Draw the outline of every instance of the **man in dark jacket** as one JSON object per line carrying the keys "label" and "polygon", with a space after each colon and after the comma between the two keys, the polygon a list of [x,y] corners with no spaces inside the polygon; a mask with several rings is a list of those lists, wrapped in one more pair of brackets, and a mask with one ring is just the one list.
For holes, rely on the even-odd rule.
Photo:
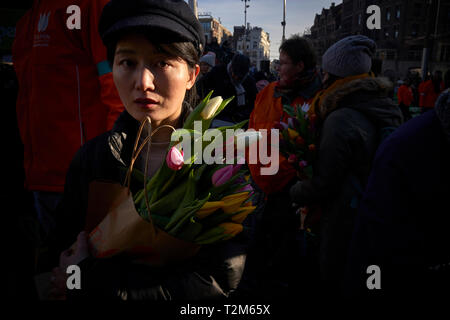
{"label": "man in dark jacket", "polygon": [[320,243],[319,262],[324,294],[332,294],[340,291],[343,279],[348,246],[352,233],[359,189],[365,185],[379,140],[381,128],[398,127],[402,121],[401,112],[388,96],[390,84],[386,79],[372,77],[369,73],[371,68],[371,57],[375,50],[375,42],[364,36],[349,36],[331,46],[323,56],[324,82],[325,89],[318,95],[312,106],[321,121],[321,128],[318,149],[318,158],[314,168],[314,175],[312,179],[297,182],[290,190],[292,200],[300,206],[320,204],[322,211],[320,232]]}
{"label": "man in dark jacket", "polygon": [[[450,289],[450,207],[448,198],[450,194],[450,93],[448,88],[438,99],[434,109],[405,123],[380,146],[359,211],[350,251],[346,285],[347,293],[350,297],[415,298],[437,297]],[[377,270],[367,271],[370,266],[377,266]],[[447,76],[447,88],[450,83]]]}
{"label": "man in dark jacket", "polygon": [[256,83],[249,73],[250,61],[248,57],[241,54],[235,54],[231,62],[226,65],[219,65],[214,68],[197,82],[197,89],[201,99],[214,89],[213,96],[221,96],[225,99],[234,96],[235,98],[229,104],[226,109],[218,115],[217,119],[236,123],[241,121],[248,120],[253,109],[257,92]]}

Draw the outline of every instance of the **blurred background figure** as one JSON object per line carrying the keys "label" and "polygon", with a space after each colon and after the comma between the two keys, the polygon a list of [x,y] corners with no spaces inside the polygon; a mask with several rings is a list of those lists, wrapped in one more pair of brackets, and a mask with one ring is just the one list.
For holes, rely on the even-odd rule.
{"label": "blurred background figure", "polygon": [[218,120],[234,123],[240,122],[249,118],[254,106],[257,90],[255,81],[249,73],[250,65],[250,60],[247,56],[240,54],[236,54],[231,61],[226,65],[217,65],[207,74],[202,77],[197,83],[198,94],[202,98],[212,90],[214,90],[213,96],[221,96],[225,99],[234,96],[235,98],[229,104],[217,117]]}
{"label": "blurred background figure", "polygon": [[[101,11],[107,0],[86,0],[40,1],[36,0],[16,25],[16,34],[12,50],[13,62],[19,86],[16,108],[18,125],[24,149],[25,189],[32,191],[35,209],[41,226],[43,245],[47,241],[47,237],[55,229],[55,211],[61,200],[65,182],[66,171],[75,152],[87,141],[111,128],[114,122],[123,108],[114,85],[109,65],[106,59],[106,50],[98,34],[98,21]],[[79,7],[79,16],[71,17],[66,11],[71,4]],[[77,28],[70,29],[67,24],[71,18],[80,21]]]}
{"label": "blurred background figure", "polygon": [[256,86],[259,93],[265,86],[267,86],[269,83],[268,78],[264,72],[263,71],[259,71],[255,73],[254,78],[256,82]]}
{"label": "blurred background figure", "polygon": [[404,121],[411,119],[411,114],[409,109],[414,99],[412,88],[410,86],[410,80],[409,78],[405,78],[400,86],[397,91],[398,103],[399,107],[401,110],[403,115]]}
{"label": "blurred background figure", "polygon": [[[357,217],[350,248],[349,261],[346,276],[346,292],[350,298],[370,298],[381,297],[387,300],[400,298],[409,301],[422,297],[442,298],[450,286],[450,235],[448,231],[450,224],[450,205],[448,199],[450,192],[450,106],[450,75],[447,71],[445,79],[445,91],[439,96],[434,107],[428,112],[412,119],[400,127],[382,143],[376,154],[373,166]],[[381,273],[381,290],[368,290],[367,283],[369,275],[367,270],[370,265],[377,265]]]}
{"label": "blurred background figure", "polygon": [[200,73],[198,77],[197,76],[197,81],[203,76],[209,72],[215,65],[216,60],[216,56],[214,52],[208,52],[207,54],[203,55],[200,59]]}
{"label": "blurred background figure", "polygon": [[419,86],[420,102],[419,102],[421,109],[421,113],[428,111],[434,107],[437,98],[444,88],[444,83],[442,77],[442,73],[440,70],[436,70],[431,78],[423,81]]}

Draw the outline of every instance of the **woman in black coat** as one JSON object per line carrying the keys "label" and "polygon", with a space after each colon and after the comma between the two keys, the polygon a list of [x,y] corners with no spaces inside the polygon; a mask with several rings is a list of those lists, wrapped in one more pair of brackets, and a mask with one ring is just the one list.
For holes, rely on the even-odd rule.
{"label": "woman in black coat", "polygon": [[[195,92],[189,92],[194,86],[199,70],[198,60],[204,45],[204,37],[201,25],[184,1],[149,1],[113,0],[105,6],[100,20],[99,29],[103,41],[106,45],[116,87],[125,108],[112,130],[86,143],[76,154],[67,173],[64,198],[59,217],[55,242],[60,250],[68,248],[76,239],[77,235],[84,226],[88,201],[89,182],[96,180],[104,180],[123,183],[124,173],[130,164],[133,146],[140,122],[147,116],[152,120],[152,131],[163,125],[170,125],[179,129],[191,110],[185,100],[191,95],[195,97]],[[197,300],[226,298],[237,286],[240,280],[245,260],[245,235],[221,244],[204,246],[196,256],[181,263],[164,267],[154,267],[135,263],[129,258],[119,255],[106,259],[95,259],[88,256],[86,235],[82,233],[78,236],[77,249],[71,256],[69,251],[64,251],[61,256],[60,269],[55,271],[58,280],[55,286],[54,295],[61,297],[93,298],[171,300]],[[151,152],[149,158],[149,178],[159,168],[164,160],[172,131],[160,130],[152,136]],[[81,290],[58,290],[58,284],[64,281],[65,266],[77,263],[81,269]],[[135,166],[144,173],[145,161],[138,161]],[[131,191],[141,188],[142,184],[131,181]]]}
{"label": "woman in black coat", "polygon": [[291,200],[299,206],[321,205],[319,264],[323,293],[332,295],[341,290],[343,281],[348,248],[353,229],[354,220],[357,212],[359,194],[365,185],[370,171],[371,165],[383,128],[396,128],[402,123],[402,115],[398,108],[388,96],[392,84],[386,79],[373,77],[370,73],[371,67],[371,57],[375,50],[375,42],[364,36],[351,36],[341,40],[330,47],[323,56],[324,82],[325,89],[319,95],[312,105],[321,123],[320,128],[317,160],[314,166],[314,174],[311,180],[298,181],[290,190]]}

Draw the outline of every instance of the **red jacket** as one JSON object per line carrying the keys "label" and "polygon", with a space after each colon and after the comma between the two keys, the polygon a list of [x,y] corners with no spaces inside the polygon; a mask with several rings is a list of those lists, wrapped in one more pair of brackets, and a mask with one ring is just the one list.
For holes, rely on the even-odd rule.
{"label": "red jacket", "polygon": [[[77,150],[88,140],[110,129],[123,108],[113,81],[109,66],[106,60],[106,50],[98,34],[98,21],[103,7],[109,0],[49,0],[34,2],[33,6],[18,22],[16,28],[16,36],[13,46],[13,60],[19,84],[19,91],[16,108],[19,128],[24,147],[24,164],[26,177],[25,186],[30,190],[62,192],[64,187],[65,175],[72,158]],[[73,13],[67,13],[67,8],[72,5],[77,5],[80,9],[81,24],[79,29],[68,29],[67,22]]]}
{"label": "red jacket", "polygon": [[414,99],[412,90],[409,86],[405,85],[401,85],[398,90],[397,94],[398,98],[398,103],[401,104],[403,103],[406,106],[410,106]]}
{"label": "red jacket", "polygon": [[[252,128],[256,130],[265,129],[270,133],[270,129],[274,127],[275,122],[280,121],[287,122],[288,116],[283,110],[281,97],[274,98],[274,91],[279,82],[272,82],[259,92],[255,101],[255,105],[250,117],[248,128]],[[281,191],[296,175],[296,171],[294,167],[286,161],[288,160],[280,154],[279,157],[279,169],[277,174],[273,175],[261,175],[260,170],[264,166],[260,163],[248,165],[253,179],[258,186],[267,194],[269,194]],[[311,103],[313,98],[306,100],[300,96],[293,101],[292,105],[302,105],[306,102]],[[270,142],[270,136],[268,133],[268,142]],[[272,150],[269,144],[268,150]],[[270,164],[265,166],[270,166]]]}
{"label": "red jacket", "polygon": [[440,85],[440,90],[439,92],[435,92],[434,85],[431,79],[427,81],[421,83],[418,88],[420,97],[419,103],[420,107],[433,108],[439,94],[443,91],[444,87],[444,83],[442,81]]}

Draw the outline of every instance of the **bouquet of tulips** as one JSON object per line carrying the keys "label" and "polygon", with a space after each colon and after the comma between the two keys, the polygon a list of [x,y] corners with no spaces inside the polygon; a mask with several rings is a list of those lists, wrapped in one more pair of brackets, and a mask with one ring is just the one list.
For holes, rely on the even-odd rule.
{"label": "bouquet of tulips", "polygon": [[[250,185],[248,173],[241,164],[216,164],[196,163],[195,161],[199,155],[194,153],[189,159],[185,159],[181,145],[177,142],[172,142],[167,152],[166,160],[160,168],[148,182],[144,188],[135,194],[134,201],[136,209],[141,217],[148,221],[152,221],[157,227],[178,239],[202,245],[229,239],[243,230],[242,222],[255,208],[251,200],[253,191]],[[220,97],[210,98],[212,91],[194,110],[187,119],[182,129],[174,132],[172,136],[187,136],[192,144],[201,141],[202,147],[200,153],[207,147],[234,143],[234,141],[209,141],[203,137],[215,116],[224,109],[231,99],[224,100]],[[233,126],[216,128],[222,133],[227,129],[238,129],[245,125],[245,121]],[[194,121],[202,122],[201,131],[195,130]],[[135,170],[138,176],[143,174]]]}
{"label": "bouquet of tulips", "polygon": [[[242,130],[225,141],[216,138],[229,129],[240,129],[247,121],[228,127],[215,128],[215,133],[220,132],[213,140],[207,130],[218,113],[223,110],[231,99],[224,100],[220,97],[211,98],[211,91],[188,117],[183,128],[175,131],[164,162],[150,180],[146,181],[145,174],[133,168],[133,164],[137,157],[135,151],[127,173],[126,186],[95,181],[90,186],[86,229],[89,233],[89,241],[92,254],[98,258],[108,257],[125,251],[150,264],[161,265],[181,260],[195,255],[201,245],[210,244],[230,239],[243,231],[242,221],[255,209],[252,202],[253,191],[250,185],[248,173],[235,155],[237,150],[233,149],[233,158],[211,163],[195,161],[206,148],[213,151],[215,159],[221,159],[224,148],[239,146],[239,141],[242,137]],[[132,195],[129,188],[132,178],[143,184],[143,188]],[[197,144],[192,156],[185,155],[182,148]],[[245,143],[256,142],[260,137],[256,132],[252,139],[245,134]],[[144,143],[138,148],[139,134],[135,143],[135,150],[142,150]],[[145,123],[141,122],[140,133]],[[183,137],[182,145],[178,140]]]}
{"label": "bouquet of tulips", "polygon": [[309,105],[305,103],[301,106],[296,106],[284,105],[283,108],[285,112],[289,115],[288,123],[278,122],[275,124],[275,128],[280,130],[280,141],[279,148],[282,155],[286,157],[288,162],[294,166],[300,179],[311,179],[313,172],[312,164],[316,156],[316,147],[317,133],[315,125],[316,119],[315,113],[311,110]]}

